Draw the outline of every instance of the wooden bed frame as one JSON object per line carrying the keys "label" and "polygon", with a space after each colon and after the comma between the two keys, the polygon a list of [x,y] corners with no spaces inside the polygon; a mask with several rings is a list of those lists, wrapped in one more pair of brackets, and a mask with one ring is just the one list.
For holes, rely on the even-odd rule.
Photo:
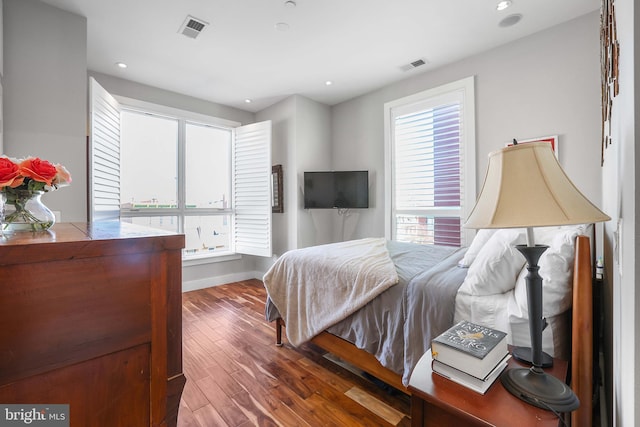
{"label": "wooden bed frame", "polygon": [[[571,413],[571,426],[592,426],[593,366],[593,339],[592,280],[593,276],[591,250],[591,245],[589,237],[581,235],[576,238],[573,280],[573,303],[571,337],[571,387],[580,401],[580,407]],[[350,342],[327,332],[322,332],[310,341],[317,346],[403,392],[410,395],[409,391],[402,383],[400,375],[381,365],[377,359],[371,354],[358,348]],[[276,321],[276,345],[282,346],[282,327],[286,325],[279,317]]]}

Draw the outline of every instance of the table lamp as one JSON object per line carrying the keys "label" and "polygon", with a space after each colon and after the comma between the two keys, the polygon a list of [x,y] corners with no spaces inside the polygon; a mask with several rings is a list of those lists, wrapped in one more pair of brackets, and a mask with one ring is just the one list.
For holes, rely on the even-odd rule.
{"label": "table lamp", "polygon": [[538,261],[548,246],[535,244],[533,227],[585,224],[610,220],[610,218],[589,201],[572,183],[560,166],[550,144],[546,142],[515,144],[489,154],[489,163],[482,190],[473,209],[464,226],[468,228],[526,228],[527,244],[515,246],[526,259],[528,273],[526,279],[532,367],[508,369],[501,376],[501,382],[508,391],[528,403],[549,410],[560,412],[571,412],[579,407],[579,400],[568,385],[543,371],[542,332],[545,327],[542,306],[542,278],[538,273]]}

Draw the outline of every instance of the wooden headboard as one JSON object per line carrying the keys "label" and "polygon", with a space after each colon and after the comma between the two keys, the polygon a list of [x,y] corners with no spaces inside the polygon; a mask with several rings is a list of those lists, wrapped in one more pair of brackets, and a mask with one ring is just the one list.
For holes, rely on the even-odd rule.
{"label": "wooden headboard", "polygon": [[590,239],[586,236],[578,236],[576,242],[574,273],[573,282],[573,293],[571,363],[571,388],[577,396],[580,402],[579,408],[571,413],[571,423],[572,427],[592,426],[593,406],[592,402],[593,390],[593,297],[593,276]]}

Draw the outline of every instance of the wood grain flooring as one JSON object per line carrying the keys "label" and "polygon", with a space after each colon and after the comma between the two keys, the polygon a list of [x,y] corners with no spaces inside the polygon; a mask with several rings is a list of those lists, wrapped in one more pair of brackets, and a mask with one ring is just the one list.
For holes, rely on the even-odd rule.
{"label": "wood grain flooring", "polygon": [[189,292],[183,294],[183,365],[187,381],[182,397],[178,419],[178,427],[258,426],[410,426],[409,398],[401,393],[386,390],[326,358],[322,350],[310,344],[295,348],[285,342],[284,347],[276,347],[274,327],[264,319],[265,290],[260,280],[250,280]]}

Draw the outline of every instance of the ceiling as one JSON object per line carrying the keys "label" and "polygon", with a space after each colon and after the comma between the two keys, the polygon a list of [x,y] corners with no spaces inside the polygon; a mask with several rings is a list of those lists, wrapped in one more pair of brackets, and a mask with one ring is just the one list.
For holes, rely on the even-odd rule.
{"label": "ceiling", "polygon": [[[299,94],[328,105],[333,105],[389,84],[487,50],[599,9],[601,0],[512,0],[512,6],[502,11],[496,11],[496,0],[267,0],[41,0],[51,5],[87,17],[88,69],[249,111],[256,112],[293,94]],[[210,24],[194,39],[184,36],[179,31],[188,15]],[[516,25],[502,27],[499,22],[513,14],[523,15]],[[405,71],[402,66],[423,58],[425,65]],[[289,28],[285,32],[275,27],[282,22]],[[117,68],[116,62],[127,63],[127,69]]]}

